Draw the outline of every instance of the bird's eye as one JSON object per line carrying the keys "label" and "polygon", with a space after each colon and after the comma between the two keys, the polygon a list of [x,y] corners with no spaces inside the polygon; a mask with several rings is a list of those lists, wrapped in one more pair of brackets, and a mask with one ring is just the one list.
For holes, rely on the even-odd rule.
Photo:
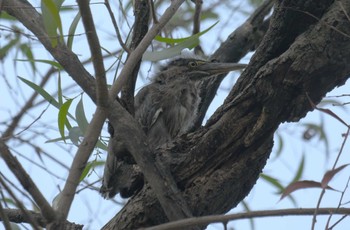
{"label": "bird's eye", "polygon": [[194,61],[188,63],[189,68],[190,67],[194,67],[198,66],[197,62],[192,62]]}

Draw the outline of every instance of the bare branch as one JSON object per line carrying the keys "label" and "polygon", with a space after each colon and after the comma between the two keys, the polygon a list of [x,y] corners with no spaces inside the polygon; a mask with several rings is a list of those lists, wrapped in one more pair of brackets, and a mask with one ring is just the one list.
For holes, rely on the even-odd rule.
{"label": "bare branch", "polygon": [[1,185],[7,192],[12,198],[15,202],[16,204],[20,209],[23,214],[23,216],[28,220],[28,224],[29,222],[33,228],[34,229],[38,230],[39,229],[37,221],[34,219],[29,215],[29,211],[27,210],[26,209],[22,203],[23,202],[20,202],[12,191],[7,185],[4,180],[0,177],[0,183]]}
{"label": "bare branch", "polygon": [[[35,91],[18,113],[12,118],[12,122],[11,123],[7,128],[3,134],[2,137],[4,140],[5,141],[12,137],[14,131],[18,125],[21,119],[26,113],[30,108],[32,108],[34,101],[37,97],[39,95],[38,92]],[[54,72],[55,73],[57,70],[53,67],[49,69],[49,70],[45,75],[39,85],[40,87],[44,87]]]}
{"label": "bare branch", "polygon": [[[311,215],[315,212],[315,208],[299,208],[297,209],[285,209],[273,210],[253,211],[242,213],[233,214],[225,215],[215,215],[191,218],[172,222],[152,227],[146,228],[143,230],[169,230],[184,229],[187,227],[202,225],[207,225],[213,223],[217,223],[219,222],[226,223],[229,221],[254,218],[263,217],[271,217],[292,216],[296,216]],[[318,208],[318,214],[323,215],[338,214],[350,215],[350,208]]]}
{"label": "bare branch", "polygon": [[10,221],[8,217],[4,212],[3,206],[2,205],[0,201],[0,220],[2,221],[5,228],[6,229],[11,229]]}
{"label": "bare branch", "polygon": [[[26,211],[28,212],[28,216],[24,214],[22,210],[14,209],[3,209],[3,214],[7,217],[9,221],[16,223],[30,223],[30,219],[33,219],[38,223],[40,227],[45,228],[47,223],[45,219],[42,216],[42,215],[33,211]],[[67,221],[65,224],[67,226],[74,227],[72,228],[66,228],[69,229],[74,229],[79,230],[77,229],[82,229],[83,225],[78,225]],[[1,217],[0,220],[1,221],[2,221]]]}
{"label": "bare branch", "polygon": [[120,33],[119,28],[116,21],[112,10],[109,3],[109,0],[105,0],[105,4],[108,11],[110,15],[110,17],[112,21],[119,43],[123,49],[124,50],[128,53],[130,53],[130,51],[129,49],[123,41]]}
{"label": "bare branch", "polygon": [[96,102],[97,106],[101,106],[106,108],[108,105],[108,90],[106,80],[106,75],[100,44],[97,34],[89,5],[89,1],[81,0],[77,1],[81,15],[83,24],[86,32],[87,39],[91,53],[93,66],[94,66],[96,82]]}
{"label": "bare branch", "polygon": [[158,21],[155,8],[153,0],[147,0],[149,1],[150,9],[152,15],[153,23],[156,24],[158,23]]}
{"label": "bare branch", "polygon": [[48,222],[54,221],[56,216],[55,212],[42,194],[36,186],[29,175],[26,172],[18,160],[12,155],[7,146],[1,138],[0,141],[0,150],[1,156],[4,160],[9,168],[20,182],[25,190],[27,190],[30,195],[31,195],[38,206],[41,210],[42,214]]}
{"label": "bare branch", "polygon": [[[193,0],[191,1],[195,3],[195,11],[193,19],[193,29],[192,33],[193,35],[199,33],[200,31],[200,27],[201,15],[203,0]],[[204,52],[203,51],[199,43],[195,48],[194,51],[195,54],[199,55],[203,55]]]}
{"label": "bare branch", "polygon": [[81,175],[91,154],[94,149],[104,123],[106,116],[106,111],[101,107],[97,107],[93,117],[87,129],[83,140],[79,147],[75,156],[72,163],[66,183],[62,191],[59,196],[60,196],[59,203],[58,201],[57,209],[61,214],[63,219],[67,218],[70,208],[74,198],[75,192],[79,184]]}

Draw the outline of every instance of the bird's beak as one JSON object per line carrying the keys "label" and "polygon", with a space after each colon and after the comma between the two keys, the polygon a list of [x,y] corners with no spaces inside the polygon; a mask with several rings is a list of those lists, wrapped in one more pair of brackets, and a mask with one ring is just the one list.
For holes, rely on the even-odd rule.
{"label": "bird's beak", "polygon": [[199,71],[202,71],[207,73],[210,75],[222,74],[227,73],[231,71],[244,69],[247,65],[246,64],[234,63],[206,63],[197,67]]}

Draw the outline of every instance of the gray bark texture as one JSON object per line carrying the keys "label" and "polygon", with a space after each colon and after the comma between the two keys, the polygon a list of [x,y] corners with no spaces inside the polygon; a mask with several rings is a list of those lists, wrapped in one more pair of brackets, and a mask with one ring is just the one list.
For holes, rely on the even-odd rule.
{"label": "gray bark texture", "polygon": [[[224,213],[235,207],[251,190],[263,169],[270,154],[273,144],[273,134],[282,122],[296,122],[314,109],[313,104],[317,104],[327,93],[336,87],[344,84],[350,74],[350,22],[348,16],[350,12],[350,0],[339,0],[335,1],[325,0],[288,0],[276,1],[266,34],[262,37],[261,32],[266,24],[262,17],[256,25],[253,17],[234,32],[211,57],[220,61],[236,61],[248,51],[258,47],[247,68],[240,77],[222,106],[217,110],[204,127],[196,126],[194,131],[181,137],[166,147],[158,149],[154,152],[157,161],[168,165],[179,188],[194,216],[199,216]],[[168,222],[167,218],[150,186],[146,184],[138,194],[131,198],[121,211],[105,225],[103,229],[136,229]],[[204,100],[201,113],[210,102],[219,82],[205,82],[202,93]],[[234,46],[246,50],[236,52]]]}

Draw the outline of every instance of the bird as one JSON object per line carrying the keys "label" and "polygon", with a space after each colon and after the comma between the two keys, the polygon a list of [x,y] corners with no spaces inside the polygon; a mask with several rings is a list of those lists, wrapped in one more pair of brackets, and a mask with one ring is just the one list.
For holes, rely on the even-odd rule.
{"label": "bird", "polygon": [[[199,87],[202,80],[235,70],[243,69],[248,65],[237,63],[221,63],[208,61],[200,57],[191,55],[191,56],[186,55],[172,59],[167,65],[163,66],[157,74],[152,78],[151,83],[141,89],[135,97],[134,108],[135,106],[135,118],[147,136],[147,140],[151,149],[155,149],[167,143],[184,134],[190,130],[196,118],[199,105],[201,99],[199,95]],[[108,152],[100,192],[103,197],[107,199],[112,198],[119,192],[122,198],[127,198],[138,192],[144,186],[144,179],[141,171],[132,157],[122,146],[117,139],[113,127],[109,123],[108,130],[111,136],[108,146]]]}

